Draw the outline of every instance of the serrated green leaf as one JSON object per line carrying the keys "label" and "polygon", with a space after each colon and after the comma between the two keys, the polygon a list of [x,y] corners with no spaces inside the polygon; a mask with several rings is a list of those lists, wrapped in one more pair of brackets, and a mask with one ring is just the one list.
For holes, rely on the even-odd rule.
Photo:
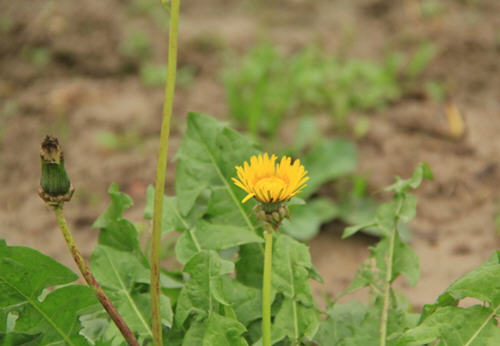
{"label": "serrated green leaf", "polygon": [[[405,223],[407,223],[411,221],[416,215],[416,211],[417,201],[416,199],[413,195],[406,193],[397,198],[402,198],[402,199],[399,210],[398,211],[398,216],[401,221]],[[396,198],[396,203],[398,203],[397,199]]]}
{"label": "serrated green leaf", "polygon": [[290,298],[285,298],[282,303],[280,309],[274,319],[272,329],[272,344],[277,343],[287,337],[293,344],[297,344],[300,340],[306,340],[311,341],[318,330],[320,321],[319,318],[318,313],[315,308],[305,306]]}
{"label": "serrated green leaf", "polygon": [[342,235],[342,239],[348,238],[349,237],[364,229],[366,229],[374,226],[376,224],[373,222],[368,222],[370,223],[361,224],[348,227],[345,228],[343,233]]}
{"label": "serrated green leaf", "polygon": [[[379,345],[380,333],[380,319],[382,308],[382,299],[379,298],[366,309],[366,314],[357,314],[356,319],[352,319],[349,328],[351,331],[351,335],[344,338],[339,344],[349,346],[365,345],[374,346]],[[391,308],[388,310],[387,333],[387,345],[395,345],[397,338],[406,330],[415,326],[416,319],[413,315],[403,310],[404,304],[397,299],[393,294],[390,303]],[[344,321],[349,323],[349,320]]]}
{"label": "serrated green leaf", "polygon": [[216,252],[212,251],[203,250],[191,258],[184,268],[184,272],[189,274],[189,279],[181,291],[178,300],[175,317],[176,326],[181,327],[189,316],[194,313],[198,319],[205,318],[214,311],[217,311],[221,303],[226,304],[226,302],[222,299],[223,295],[220,291],[220,287],[217,280],[222,275],[234,272],[234,264],[229,261],[223,260]]}
{"label": "serrated green leaf", "polygon": [[494,314],[491,309],[483,306],[476,305],[468,308],[464,308],[449,306],[441,309],[429,316],[423,323],[416,327],[407,331],[401,338],[397,344],[401,346],[407,346],[427,344],[436,340],[440,340],[440,345],[488,346],[497,346],[500,341],[500,331],[494,318]]}
{"label": "serrated green leaf", "polygon": [[341,139],[332,139],[320,143],[311,149],[304,157],[302,162],[308,171],[309,180],[306,187],[301,194],[301,198],[306,198],[315,192],[322,185],[327,182],[353,172],[357,164],[357,154],[355,146],[352,141]]}
{"label": "serrated green leaf", "polygon": [[[256,202],[252,200],[242,205],[241,200],[245,195],[244,191],[235,186],[230,179],[236,175],[235,167],[250,159],[257,151],[249,140],[211,117],[196,113],[190,113],[188,117],[188,127],[177,155],[178,159],[176,178],[177,201],[179,213],[184,217],[196,209],[195,204],[201,197],[208,195],[207,206],[202,219],[212,225],[205,223],[189,223],[189,232],[185,232],[179,239],[175,250],[180,261],[185,263],[194,255],[203,249],[212,248],[219,250],[223,247],[230,247],[251,242],[260,242],[261,240],[249,235],[248,231],[257,234],[257,229],[251,216],[252,208]],[[215,228],[222,226],[227,232],[230,228],[235,232],[225,233],[232,241],[223,241],[223,234]],[[208,247],[197,239],[197,234],[211,241]],[[262,255],[263,251],[259,244],[258,249]],[[247,228],[248,232],[244,232],[243,228]],[[211,231],[207,232],[208,227]]]}
{"label": "serrated green leaf", "polygon": [[262,252],[258,245],[259,244],[248,244],[240,246],[239,257],[238,261],[236,262],[236,266],[237,280],[248,286],[262,289],[263,260]]}
{"label": "serrated green leaf", "polygon": [[223,295],[234,310],[238,320],[246,326],[251,322],[262,317],[262,293],[260,289],[246,286],[235,280],[227,276],[222,276],[220,279],[220,283],[221,291]]}
{"label": "serrated green leaf", "polygon": [[[16,314],[18,318],[11,322],[9,329],[16,334],[13,340],[30,339],[29,335],[35,336],[41,334],[36,340],[37,345],[46,345],[54,343],[65,343],[69,345],[87,345],[86,341],[79,333],[81,327],[78,319],[81,310],[98,304],[96,299],[88,287],[80,285],[72,285],[53,290],[42,299],[43,290],[50,286],[67,284],[77,279],[77,275],[67,268],[53,259],[33,249],[20,246],[7,246],[3,240],[0,243],[0,310],[7,320],[10,313]],[[7,325],[0,325],[0,335],[6,332]]]}
{"label": "serrated green leaf", "polygon": [[127,194],[120,192],[117,184],[114,183],[109,186],[108,192],[111,198],[111,203],[108,207],[99,217],[92,226],[94,228],[100,228],[101,230],[99,234],[99,244],[106,245],[124,251],[135,251],[140,252],[140,247],[138,241],[138,232],[133,223],[123,218],[123,212],[131,206],[133,205],[133,201]]}
{"label": "serrated green leaf", "polygon": [[241,200],[244,196],[244,191],[235,187],[230,178],[236,176],[235,166],[241,164],[258,152],[249,140],[211,117],[197,113],[189,113],[187,123],[187,130],[177,154],[178,161],[176,179],[176,187],[179,209],[182,215],[186,215],[193,206],[195,201],[205,189],[222,188],[226,190],[232,203],[232,208],[238,210],[238,218],[243,220],[250,229],[255,229],[248,216],[251,211],[252,203],[240,204]]}
{"label": "serrated green leaf", "polygon": [[356,275],[351,283],[347,289],[343,292],[340,295],[337,299],[341,298],[347,294],[368,286],[376,281],[370,265],[366,262],[361,264],[357,271]]}
{"label": "serrated green leaf", "polygon": [[118,186],[116,183],[112,183],[109,188],[108,192],[111,198],[111,203],[108,208],[104,211],[94,223],[93,226],[95,228],[105,228],[108,224],[118,220],[122,219],[122,215],[125,210],[129,208],[133,205],[133,200],[126,194],[120,191]]}
{"label": "serrated green leaf", "polygon": [[250,231],[245,227],[220,224],[214,224],[201,220],[190,231],[185,231],[178,240],[176,246],[176,252],[178,259],[181,263],[185,263],[193,256],[197,253],[203,250],[214,250],[218,251],[244,244],[251,243],[259,243],[263,242],[262,238]]}
{"label": "serrated green leaf", "polygon": [[419,322],[423,321],[431,314],[441,307],[448,306],[456,306],[460,300],[467,297],[474,298],[490,304],[496,306],[500,305],[500,286],[497,279],[500,275],[500,259],[497,251],[484,263],[472,271],[461,277],[451,284],[444,293],[440,295],[436,303],[425,305]]}
{"label": "serrated green leaf", "polygon": [[321,225],[334,219],[338,214],[338,208],[331,200],[324,198],[318,198],[314,199],[306,205],[297,205],[289,206],[290,213],[292,216],[291,220],[283,220],[282,229],[288,234],[296,239],[303,241],[306,241],[312,238],[319,232]]}
{"label": "serrated green leaf", "polygon": [[[131,329],[138,335],[143,338],[152,338],[151,323],[151,299],[149,289],[144,292],[136,288],[136,283],[141,282],[143,277],[150,275],[149,269],[145,267],[137,257],[130,252],[120,251],[110,247],[102,245],[98,245],[94,249],[91,260],[91,267],[96,279],[101,285]],[[162,295],[160,299],[162,318],[162,325],[169,326],[172,324],[173,316],[168,298]]]}
{"label": "serrated green leaf", "polygon": [[[180,214],[177,205],[177,197],[168,196],[164,196],[162,218],[162,235],[174,230],[183,230],[190,229],[192,224],[194,224],[205,212],[207,207],[205,201],[196,204],[196,205],[188,215],[184,216]],[[152,219],[154,211],[154,188],[151,184],[147,189],[146,198],[146,207],[144,213],[144,219]]]}
{"label": "serrated green leaf", "polygon": [[388,236],[392,233],[396,226],[397,221],[396,217],[398,210],[398,205],[393,200],[392,202],[384,203],[378,207],[376,214],[375,221],[379,230],[381,231],[383,235]]}
{"label": "serrated green leaf", "polygon": [[184,346],[236,346],[243,346],[248,345],[244,338],[241,336],[247,329],[239,322],[233,319],[225,317],[215,313],[211,313],[206,320],[196,321],[187,331],[182,344]]}
{"label": "serrated green leaf", "polygon": [[[392,266],[392,273],[391,282],[397,278],[401,274],[407,278],[411,286],[413,286],[417,283],[420,276],[419,259],[414,250],[401,240],[398,233],[396,233],[394,241],[394,248]],[[383,238],[372,250],[372,255],[376,260],[377,267],[383,274],[386,270],[387,258],[389,252],[390,240],[387,238]]]}
{"label": "serrated green leaf", "polygon": [[308,279],[310,278],[310,269],[313,268],[308,246],[297,241],[286,235],[277,233],[273,246],[272,277],[272,286],[274,290],[292,299],[294,299],[310,306],[314,304]]}
{"label": "serrated green leaf", "polygon": [[320,346],[332,345],[340,345],[342,340],[353,335],[354,330],[359,327],[364,319],[368,309],[358,301],[353,301],[346,304],[337,304],[327,310],[328,318],[320,323],[320,327],[313,340]]}
{"label": "serrated green leaf", "polygon": [[217,251],[244,244],[251,243],[262,243],[263,239],[252,232],[246,227],[242,227],[220,224],[214,224],[203,221],[198,223],[196,228],[193,232],[204,249],[212,249]]}
{"label": "serrated green leaf", "polygon": [[283,295],[285,298],[280,309],[275,319],[272,338],[274,342],[282,339],[286,336],[296,341],[300,340],[304,338],[311,340],[319,325],[319,318],[316,311],[308,279],[311,277],[312,265],[308,247],[286,235],[278,233],[275,237],[273,248],[272,275],[272,290],[277,293]]}
{"label": "serrated green leaf", "polygon": [[494,254],[489,261],[481,265],[477,268],[461,277],[450,285],[446,291],[448,293],[455,299],[458,300],[468,297],[475,298],[484,302],[495,305],[500,304],[500,264],[498,261],[498,257]]}
{"label": "serrated green leaf", "polygon": [[[350,200],[343,202],[339,205],[340,209],[340,213],[339,218],[346,223],[351,225],[364,224],[372,222],[375,217],[378,204],[375,200],[369,197],[364,196],[354,198],[354,200]],[[369,231],[375,230],[372,227]],[[378,236],[380,236],[380,232],[378,232]]]}

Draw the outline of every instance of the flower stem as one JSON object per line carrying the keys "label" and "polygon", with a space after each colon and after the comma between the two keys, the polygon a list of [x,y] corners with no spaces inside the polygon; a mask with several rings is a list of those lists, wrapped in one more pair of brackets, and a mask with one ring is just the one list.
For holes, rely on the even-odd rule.
{"label": "flower stem", "polygon": [[81,273],[89,286],[122,334],[128,344],[135,346],[140,346],[134,335],[128,326],[110,300],[106,295],[97,281],[89,269],[77,246],[76,245],[63,213],[62,203],[54,207],[54,212],[58,223],[67,245]]}
{"label": "flower stem", "polygon": [[154,208],[152,238],[151,259],[151,289],[152,311],[152,321],[153,341],[155,346],[162,346],[162,341],[161,315],[160,308],[160,289],[159,284],[160,262],[161,231],[162,225],[163,196],[164,194],[168,147],[170,128],[170,122],[172,113],[176,74],[177,60],[177,43],[180,0],[171,0],[170,5],[169,41],[168,54],[167,75],[164,100],[159,149],[158,151],[156,175]]}
{"label": "flower stem", "polygon": [[272,231],[268,230],[264,230],[265,247],[264,260],[263,284],[262,295],[262,341],[263,346],[271,346],[271,285],[272,263],[272,246],[273,238]]}

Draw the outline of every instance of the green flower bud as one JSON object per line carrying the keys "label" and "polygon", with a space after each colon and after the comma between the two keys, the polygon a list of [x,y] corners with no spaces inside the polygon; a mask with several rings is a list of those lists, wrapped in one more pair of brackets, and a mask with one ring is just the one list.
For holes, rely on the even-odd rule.
{"label": "green flower bud", "polygon": [[41,161],[41,171],[40,188],[39,193],[42,199],[51,204],[58,204],[64,201],[68,201],[70,200],[74,190],[71,184],[65,169],[63,153],[56,137],[48,135],[42,140],[40,153]]}

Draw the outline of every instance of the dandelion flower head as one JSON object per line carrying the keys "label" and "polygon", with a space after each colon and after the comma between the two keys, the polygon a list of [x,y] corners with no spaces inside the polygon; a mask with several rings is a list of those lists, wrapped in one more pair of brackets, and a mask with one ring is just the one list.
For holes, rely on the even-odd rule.
{"label": "dandelion flower head", "polygon": [[235,185],[245,190],[248,194],[242,201],[244,203],[254,196],[259,201],[265,203],[281,202],[286,201],[301,192],[309,178],[305,169],[298,159],[292,161],[291,157],[283,156],[280,162],[276,163],[277,157],[274,155],[269,156],[266,152],[264,155],[252,156],[249,164],[246,160],[242,166],[236,166],[238,179],[232,178]]}

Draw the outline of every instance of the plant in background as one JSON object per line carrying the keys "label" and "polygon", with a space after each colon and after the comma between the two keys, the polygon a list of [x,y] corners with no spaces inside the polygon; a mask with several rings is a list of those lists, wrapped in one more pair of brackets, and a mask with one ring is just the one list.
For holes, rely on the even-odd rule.
{"label": "plant in background", "polygon": [[284,118],[297,114],[318,114],[325,113],[331,115],[333,128],[341,129],[347,127],[347,117],[353,112],[378,110],[399,99],[415,85],[416,81],[436,53],[432,44],[424,43],[418,49],[414,55],[409,58],[407,66],[403,68],[405,58],[400,54],[391,54],[381,63],[352,59],[341,59],[329,56],[323,51],[314,46],[307,47],[287,57],[269,44],[254,47],[243,57],[240,62],[225,69],[224,79],[231,116],[255,137],[263,134],[263,140],[269,139],[273,142]]}

